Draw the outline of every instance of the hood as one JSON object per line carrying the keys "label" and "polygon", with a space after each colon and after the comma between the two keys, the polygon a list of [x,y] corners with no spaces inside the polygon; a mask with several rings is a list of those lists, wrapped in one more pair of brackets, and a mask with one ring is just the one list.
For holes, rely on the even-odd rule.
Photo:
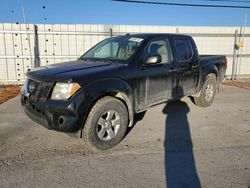
{"label": "hood", "polygon": [[68,62],[55,64],[47,66],[36,68],[31,71],[27,73],[27,76],[32,78],[35,79],[47,81],[69,81],[74,80],[74,77],[85,76],[89,75],[90,73],[102,71],[106,70],[111,69],[118,66],[123,66],[120,64],[109,61],[94,61],[78,60],[76,61]]}

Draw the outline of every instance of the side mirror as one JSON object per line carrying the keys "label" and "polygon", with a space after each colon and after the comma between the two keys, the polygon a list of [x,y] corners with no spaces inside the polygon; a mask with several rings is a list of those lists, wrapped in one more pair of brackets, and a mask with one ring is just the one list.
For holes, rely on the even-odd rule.
{"label": "side mirror", "polygon": [[154,55],[156,56],[151,56],[147,57],[145,61],[144,62],[145,65],[148,65],[157,64],[163,61],[162,60],[162,59],[160,55]]}

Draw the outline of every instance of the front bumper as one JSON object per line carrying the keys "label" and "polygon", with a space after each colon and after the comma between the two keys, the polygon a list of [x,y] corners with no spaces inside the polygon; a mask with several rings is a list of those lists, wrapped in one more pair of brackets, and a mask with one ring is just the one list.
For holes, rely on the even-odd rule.
{"label": "front bumper", "polygon": [[27,115],[34,121],[40,124],[49,129],[57,130],[59,131],[75,133],[80,131],[83,126],[84,120],[86,116],[87,111],[83,107],[85,96],[83,92],[79,92],[74,95],[70,100],[60,101],[53,100],[49,99],[45,99],[41,100],[39,99],[35,100],[28,97],[23,92],[21,95],[21,102],[24,110]]}

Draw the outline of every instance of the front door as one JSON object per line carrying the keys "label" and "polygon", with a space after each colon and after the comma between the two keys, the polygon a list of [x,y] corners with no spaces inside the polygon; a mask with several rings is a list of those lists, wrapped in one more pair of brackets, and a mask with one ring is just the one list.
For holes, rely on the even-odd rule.
{"label": "front door", "polygon": [[157,55],[161,56],[162,61],[159,63],[150,65],[140,64],[138,74],[138,82],[137,86],[138,90],[137,94],[138,98],[138,103],[139,110],[141,110],[152,105],[168,100],[172,95],[172,90],[175,83],[175,78],[174,74],[176,74],[171,71],[174,66],[173,61],[173,57],[170,42],[167,37],[154,39],[147,44],[142,55],[142,61],[148,57]]}

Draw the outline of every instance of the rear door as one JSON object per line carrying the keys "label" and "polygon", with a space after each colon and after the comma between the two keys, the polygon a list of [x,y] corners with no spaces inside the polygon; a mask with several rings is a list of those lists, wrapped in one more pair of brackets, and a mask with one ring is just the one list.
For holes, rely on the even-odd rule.
{"label": "rear door", "polygon": [[195,48],[194,50],[192,43],[193,42],[190,37],[175,37],[174,36],[173,41],[175,48],[175,54],[176,60],[175,58],[176,85],[176,94],[179,98],[185,95],[189,95],[194,92],[195,88],[197,87],[199,75],[199,63],[197,49]]}

